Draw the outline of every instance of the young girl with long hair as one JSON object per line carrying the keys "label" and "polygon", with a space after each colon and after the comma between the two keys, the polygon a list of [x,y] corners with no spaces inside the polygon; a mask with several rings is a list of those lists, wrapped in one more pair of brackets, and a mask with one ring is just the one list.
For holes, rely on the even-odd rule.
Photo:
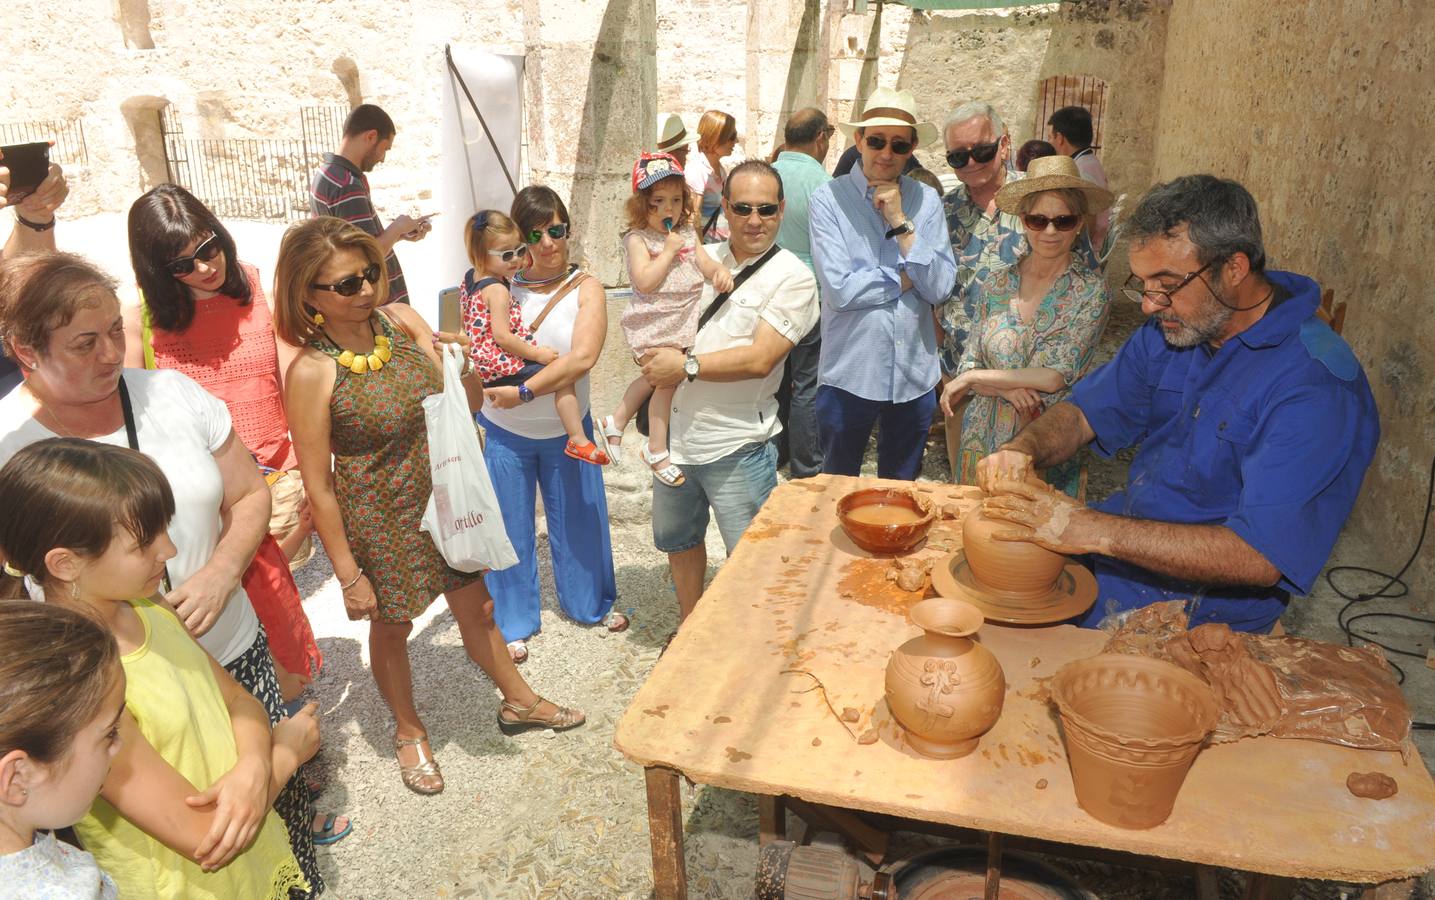
{"label": "young girl with long hair", "polygon": [[[515,222],[498,210],[481,210],[465,223],[464,241],[472,267],[462,279],[459,296],[463,325],[471,341],[470,354],[485,387],[521,386],[560,355],[551,347],[538,346],[532,335],[532,329],[522,321],[520,306],[513,303],[509,287],[511,279],[528,260],[528,249]],[[609,462],[609,456],[586,436],[575,391],[571,385],[553,392],[557,415],[569,438],[563,453],[581,461],[603,466]]]}
{"label": "young girl with long hair", "polygon": [[270,807],[290,777],[318,748],[318,730],[314,704],[271,729],[265,708],[192,638],[172,610],[155,596],[175,547],[165,530],[175,508],[174,493],[154,462],[139,452],[80,439],[58,438],[39,441],[20,450],[0,471],[0,509],[45,512],[0,518],[0,550],[7,562],[4,595],[22,594],[86,614],[102,624],[116,639],[124,675],[124,711],[119,718],[119,746],[97,800],[75,826],[76,834],[126,897],[257,898],[289,899],[314,893],[290,848],[284,823]]}
{"label": "young girl with long hair", "polygon": [[[623,237],[633,295],[619,322],[637,360],[658,347],[689,348],[696,337],[703,283],[708,280],[718,292],[732,289],[732,274],[708,254],[699,241],[694,225],[694,199],[684,183],[683,170],[671,155],[643,153],[632,171],[633,194],[627,203],[628,228]],[[680,468],[668,461],[668,424],[674,387],[653,389],[642,375],[630,383],[614,413],[598,422],[612,457],[620,460],[622,431],[644,400],[648,403],[649,440],[640,453],[660,483],[676,488],[686,480]]]}

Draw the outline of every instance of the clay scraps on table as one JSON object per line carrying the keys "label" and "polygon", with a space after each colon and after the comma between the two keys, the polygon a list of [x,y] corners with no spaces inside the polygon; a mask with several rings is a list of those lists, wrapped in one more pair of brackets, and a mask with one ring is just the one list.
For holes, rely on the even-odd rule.
{"label": "clay scraps on table", "polygon": [[1297,637],[1237,633],[1224,624],[1209,623],[1187,631],[1184,600],[1151,605],[1129,616],[1110,638],[1104,651],[1150,656],[1175,663],[1204,679],[1215,692],[1222,710],[1211,741],[1224,742],[1257,735],[1314,740],[1358,748],[1409,753],[1410,709],[1384,656],[1376,648],[1344,646]]}
{"label": "clay scraps on table", "polygon": [[1386,799],[1398,793],[1398,784],[1393,778],[1382,773],[1374,772],[1365,773],[1351,772],[1347,778],[1346,785],[1351,794],[1362,798],[1378,800]]}

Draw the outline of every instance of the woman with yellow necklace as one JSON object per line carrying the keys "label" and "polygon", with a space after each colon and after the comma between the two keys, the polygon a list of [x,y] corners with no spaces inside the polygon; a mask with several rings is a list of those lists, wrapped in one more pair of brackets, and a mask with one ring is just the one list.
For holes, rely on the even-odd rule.
{"label": "woman with yellow necklace", "polygon": [[[350,619],[369,619],[371,666],[377,685],[396,720],[396,750],[403,784],[421,794],[438,793],[445,786],[414,703],[407,641],[414,620],[442,592],[458,625],[467,654],[494,681],[503,696],[497,724],[507,734],[534,728],[569,729],[583,723],[584,714],[542,700],[517,672],[492,617],[492,603],[481,574],[450,569],[419,522],[432,489],[423,399],[443,389],[440,364],[429,325],[406,304],[386,305],[388,283],[379,246],[369,235],[342,220],[325,216],[290,227],[281,244],[274,291],[276,332],[286,341],[304,347],[291,366],[284,384],[291,429],[316,528],[332,563]],[[482,404],[481,385],[474,378],[470,401]]]}

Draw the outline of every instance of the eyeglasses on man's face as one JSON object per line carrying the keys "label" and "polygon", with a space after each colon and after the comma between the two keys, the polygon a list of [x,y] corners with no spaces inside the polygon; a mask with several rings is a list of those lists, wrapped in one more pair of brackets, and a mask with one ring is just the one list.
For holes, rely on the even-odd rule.
{"label": "eyeglasses on man's face", "polygon": [[748,219],[755,211],[762,218],[766,219],[774,217],[780,209],[780,203],[753,204],[737,202],[728,204],[736,218]]}
{"label": "eyeglasses on man's face", "polygon": [[1169,289],[1146,289],[1142,280],[1133,273],[1121,290],[1127,299],[1140,304],[1148,300],[1159,308],[1166,308],[1172,305],[1174,295],[1210,268],[1217,260],[1213,259],[1195,271],[1188,274],[1176,285]]}
{"label": "eyeglasses on man's face", "polygon": [[311,289],[329,291],[343,297],[351,297],[357,295],[366,281],[371,286],[378,282],[382,270],[378,263],[371,263],[359,274],[352,275],[331,284],[314,283],[310,285]]}

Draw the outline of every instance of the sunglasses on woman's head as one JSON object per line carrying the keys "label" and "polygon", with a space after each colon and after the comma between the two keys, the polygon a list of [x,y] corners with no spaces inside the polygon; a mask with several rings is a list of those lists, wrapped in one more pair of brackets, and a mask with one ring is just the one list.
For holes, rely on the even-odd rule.
{"label": "sunglasses on woman's head", "polygon": [[986,144],[979,144],[967,149],[955,149],[948,152],[946,158],[950,166],[955,169],[960,169],[967,165],[969,159],[979,164],[984,164],[990,161],[996,156],[1000,143],[1000,139]]}
{"label": "sunglasses on woman's head", "polygon": [[526,244],[535,245],[541,241],[545,232],[553,240],[561,240],[567,237],[569,233],[569,226],[564,223],[549,226],[545,229],[535,229],[528,232],[524,238]]}
{"label": "sunglasses on woman's head", "polygon": [[1063,232],[1075,229],[1080,223],[1081,219],[1080,215],[1070,214],[1051,217],[1038,214],[1026,214],[1021,217],[1023,222],[1028,229],[1038,232],[1045,231],[1049,225],[1054,225],[1057,230]]}
{"label": "sunglasses on woman's head", "polygon": [[364,282],[373,285],[377,283],[382,269],[378,263],[370,263],[361,274],[352,275],[331,284],[322,284],[316,283],[309,285],[313,289],[330,291],[342,297],[350,297],[359,293]]}
{"label": "sunglasses on woman's head", "polygon": [[490,255],[499,257],[504,263],[508,263],[512,261],[516,258],[526,257],[529,251],[527,245],[519,245],[521,246],[505,251],[493,250],[485,251]]}
{"label": "sunglasses on woman's head", "polygon": [[[894,139],[890,141],[892,152],[898,156],[910,154],[915,146],[912,142],[899,139]],[[878,135],[864,137],[865,146],[875,151],[881,151],[888,146],[888,139]]]}
{"label": "sunglasses on woman's head", "polygon": [[181,277],[193,273],[196,267],[196,261],[211,262],[224,250],[216,234],[212,234],[207,238],[200,242],[193,255],[177,258],[166,263],[165,268],[172,276]]}
{"label": "sunglasses on woman's head", "polygon": [[762,219],[771,218],[777,214],[781,204],[774,203],[755,205],[744,203],[729,203],[733,212],[738,218],[748,218],[755,210]]}

